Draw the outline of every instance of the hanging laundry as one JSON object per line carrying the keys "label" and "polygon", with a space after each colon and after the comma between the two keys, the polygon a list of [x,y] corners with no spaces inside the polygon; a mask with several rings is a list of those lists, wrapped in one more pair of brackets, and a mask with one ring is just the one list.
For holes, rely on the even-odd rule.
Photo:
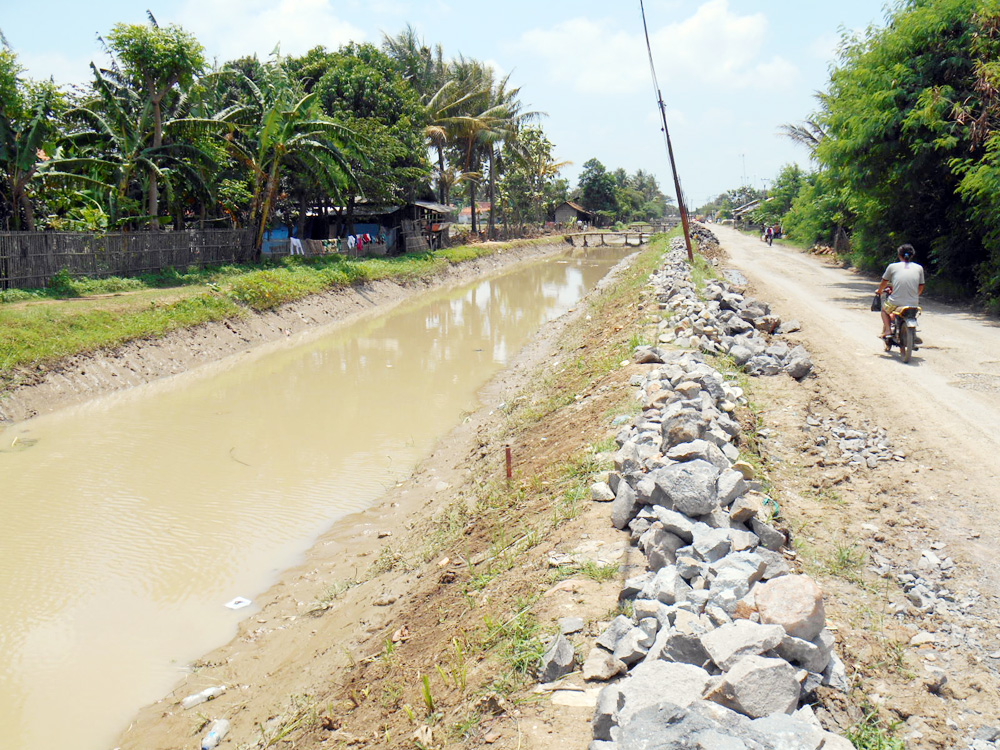
{"label": "hanging laundry", "polygon": [[290,255],[305,255],[303,248],[302,242],[297,238],[292,237],[289,241],[290,243]]}

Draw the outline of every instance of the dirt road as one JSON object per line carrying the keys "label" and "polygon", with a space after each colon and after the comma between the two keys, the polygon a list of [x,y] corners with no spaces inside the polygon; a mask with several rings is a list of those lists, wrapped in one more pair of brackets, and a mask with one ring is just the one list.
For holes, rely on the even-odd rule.
{"label": "dirt road", "polygon": [[993,539],[1000,533],[993,511],[1000,500],[1000,487],[994,486],[1000,470],[1000,326],[997,322],[964,310],[925,299],[920,324],[924,344],[904,366],[895,350],[886,354],[879,339],[880,317],[868,308],[877,281],[843,268],[827,258],[764,243],[728,228],[713,226],[735,267],[749,278],[761,298],[769,301],[783,319],[796,318],[802,323],[804,339],[826,382],[843,399],[857,402],[874,422],[896,433],[909,433],[912,451],[922,463],[949,476],[942,490],[960,494],[961,502],[950,505],[946,510],[986,535],[982,524],[992,524]]}
{"label": "dirt road", "polygon": [[[750,290],[784,320],[798,319],[803,329],[795,336],[808,348],[817,368],[806,388],[792,388],[779,378],[762,378],[756,383],[764,423],[777,429],[767,448],[804,566],[822,579],[831,618],[839,623],[838,640],[854,674],[854,705],[878,705],[886,722],[901,722],[899,732],[910,748],[963,748],[980,727],[1000,722],[1000,580],[996,548],[1000,533],[1000,361],[1000,324],[957,307],[924,299],[920,333],[925,343],[905,365],[896,352],[886,353],[879,338],[880,320],[868,307],[878,280],[838,266],[834,260],[764,243],[728,228],[711,225],[728,257],[724,266],[739,270],[749,281]],[[816,442],[818,421],[831,417],[868,431],[881,427],[905,460],[882,463],[873,471],[854,471],[824,463]],[[904,581],[930,577],[945,599],[912,608],[904,595]],[[941,569],[928,561],[948,557]],[[950,679],[944,689],[933,680]]]}

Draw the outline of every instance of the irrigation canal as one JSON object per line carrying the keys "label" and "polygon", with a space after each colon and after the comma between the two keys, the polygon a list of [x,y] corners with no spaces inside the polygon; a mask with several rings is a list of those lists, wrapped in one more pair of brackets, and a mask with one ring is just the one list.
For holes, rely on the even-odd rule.
{"label": "irrigation canal", "polygon": [[3,517],[0,594],[0,746],[105,750],[138,708],[167,694],[191,661],[233,637],[239,620],[255,612],[253,605],[233,612],[224,605],[239,596],[252,599],[277,581],[340,518],[370,506],[393,483],[406,477],[439,439],[477,405],[476,393],[542,325],[572,308],[629,249],[593,246],[522,265],[462,287],[428,292],[386,312],[182,375],[9,427],[0,434],[0,512]]}

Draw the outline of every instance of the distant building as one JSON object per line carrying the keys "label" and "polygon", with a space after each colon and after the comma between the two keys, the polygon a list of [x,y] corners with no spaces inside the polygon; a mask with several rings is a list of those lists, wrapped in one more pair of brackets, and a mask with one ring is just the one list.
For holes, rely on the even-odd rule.
{"label": "distant building", "polygon": [[571,201],[567,201],[556,207],[554,214],[554,219],[557,224],[565,224],[573,222],[582,221],[588,223],[593,223],[594,219],[594,214],[578,204]]}
{"label": "distant building", "polygon": [[[465,225],[471,225],[472,210],[471,207],[463,207],[459,213],[457,223]],[[491,202],[476,202],[477,209],[476,210],[478,223],[482,221],[482,217],[487,216],[491,207]]]}

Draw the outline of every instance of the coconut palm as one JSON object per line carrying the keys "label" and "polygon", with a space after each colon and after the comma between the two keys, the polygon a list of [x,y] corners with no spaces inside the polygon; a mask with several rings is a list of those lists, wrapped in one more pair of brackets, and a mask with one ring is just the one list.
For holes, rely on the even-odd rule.
{"label": "coconut palm", "polygon": [[342,196],[351,188],[358,188],[350,166],[350,159],[364,161],[357,134],[346,127],[320,114],[315,94],[304,95],[277,58],[262,67],[262,78],[256,82],[244,77],[242,83],[251,100],[232,118],[241,125],[227,140],[230,153],[249,171],[252,187],[250,215],[255,232],[255,248],[259,248],[274,208],[283,175],[288,169],[305,176],[332,195]]}
{"label": "coconut palm", "polygon": [[798,125],[787,123],[779,126],[779,131],[784,135],[797,143],[804,145],[809,150],[810,154],[814,154],[819,144],[829,135],[821,122],[815,119],[807,119]]}

